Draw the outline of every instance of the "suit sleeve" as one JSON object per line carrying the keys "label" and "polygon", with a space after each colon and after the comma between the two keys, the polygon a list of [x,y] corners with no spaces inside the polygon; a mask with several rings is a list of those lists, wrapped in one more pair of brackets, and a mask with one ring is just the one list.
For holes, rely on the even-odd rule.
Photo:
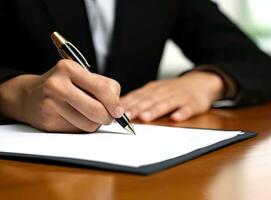
{"label": "suit sleeve", "polygon": [[[16,52],[16,48],[11,46],[11,40],[10,36],[16,29],[16,27],[14,27],[14,13],[12,13],[12,6],[10,2],[12,1],[6,1],[2,0],[4,1],[0,1],[0,28],[1,26],[0,36],[0,84],[5,81],[18,75],[26,73],[26,72],[15,69],[12,66],[14,65],[10,64],[15,58],[16,60],[16,54],[18,54],[18,52]],[[14,52],[12,55],[9,53],[11,48],[13,48],[13,52]]]}
{"label": "suit sleeve", "polygon": [[236,104],[238,106],[248,105],[260,103],[266,101],[271,100],[271,81],[270,77],[271,71],[271,59],[266,54],[259,50],[251,40],[220,12],[215,3],[208,0],[185,0],[180,3],[177,18],[171,35],[173,40],[183,51],[186,56],[194,62],[196,66],[208,65],[215,66],[234,81],[238,89],[238,93],[235,98]]}

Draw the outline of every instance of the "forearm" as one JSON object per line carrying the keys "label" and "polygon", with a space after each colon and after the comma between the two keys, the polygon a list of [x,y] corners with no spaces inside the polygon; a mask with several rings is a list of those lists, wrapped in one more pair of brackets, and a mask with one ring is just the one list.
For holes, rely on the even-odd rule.
{"label": "forearm", "polygon": [[195,0],[187,0],[181,8],[172,33],[172,38],[182,49],[185,55],[193,61],[196,66],[208,65],[217,67],[221,73],[226,75],[231,78],[236,85],[238,90],[234,99],[237,106],[250,105],[269,100],[271,100],[271,82],[269,76],[271,72],[271,59],[257,48],[257,46],[241,31],[220,12],[213,2],[205,0],[199,2]]}
{"label": "forearm", "polygon": [[16,120],[20,120],[21,119],[20,114],[21,113],[23,108],[21,107],[22,103],[21,101],[22,101],[21,97],[23,92],[24,84],[28,82],[29,81],[27,77],[29,77],[26,75],[21,75],[10,79],[0,84],[0,115],[8,118]]}
{"label": "forearm", "polygon": [[[7,117],[11,117],[11,112],[12,110],[16,110],[18,109],[17,106],[13,106],[15,105],[16,96],[15,98],[16,90],[11,86],[13,81],[14,80],[10,80],[3,82],[0,86],[0,115]],[[16,79],[15,77],[14,79]]]}

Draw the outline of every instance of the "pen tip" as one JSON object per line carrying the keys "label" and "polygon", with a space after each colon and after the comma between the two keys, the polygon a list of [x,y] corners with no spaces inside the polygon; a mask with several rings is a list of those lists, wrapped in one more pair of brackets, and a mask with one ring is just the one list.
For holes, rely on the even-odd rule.
{"label": "pen tip", "polygon": [[133,134],[136,135],[134,128],[130,125],[127,125],[125,128],[128,132]]}

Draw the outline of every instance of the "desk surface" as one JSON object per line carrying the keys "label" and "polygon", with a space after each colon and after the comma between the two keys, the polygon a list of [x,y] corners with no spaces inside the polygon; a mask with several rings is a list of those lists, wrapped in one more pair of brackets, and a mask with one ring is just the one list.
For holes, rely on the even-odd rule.
{"label": "desk surface", "polygon": [[236,199],[240,200],[271,199],[271,103],[250,108],[229,110],[214,110],[185,122],[181,123],[174,123],[165,118],[155,122],[157,124],[185,127],[194,127],[224,129],[234,130],[236,129],[254,131],[258,133],[257,137],[230,146],[208,154],[204,156],[150,176],[143,176],[121,173],[97,170],[48,165],[14,161],[0,160],[0,199],[6,200],[19,199],[37,199],[41,200],[46,199],[70,200],[77,199],[106,200],[137,199],[151,199],[162,200],[166,199],[221,200]]}

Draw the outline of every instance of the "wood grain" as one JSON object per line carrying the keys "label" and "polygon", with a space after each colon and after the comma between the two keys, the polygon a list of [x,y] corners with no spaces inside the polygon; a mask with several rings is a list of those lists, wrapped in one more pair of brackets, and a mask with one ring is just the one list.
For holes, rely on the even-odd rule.
{"label": "wood grain", "polygon": [[240,200],[271,199],[271,103],[263,105],[247,108],[234,109],[214,110],[181,123],[175,123],[165,118],[156,121],[154,124],[185,127],[214,128],[214,129],[245,130],[254,131],[258,133],[257,137],[230,146],[208,154],[199,158],[150,176],[143,176],[91,169],[59,166],[25,162],[20,161],[0,160],[0,200],[25,199],[29,200],[34,199],[66,200],[79,199],[94,200],[151,199],[162,200],[166,199],[221,200],[236,199]]}

